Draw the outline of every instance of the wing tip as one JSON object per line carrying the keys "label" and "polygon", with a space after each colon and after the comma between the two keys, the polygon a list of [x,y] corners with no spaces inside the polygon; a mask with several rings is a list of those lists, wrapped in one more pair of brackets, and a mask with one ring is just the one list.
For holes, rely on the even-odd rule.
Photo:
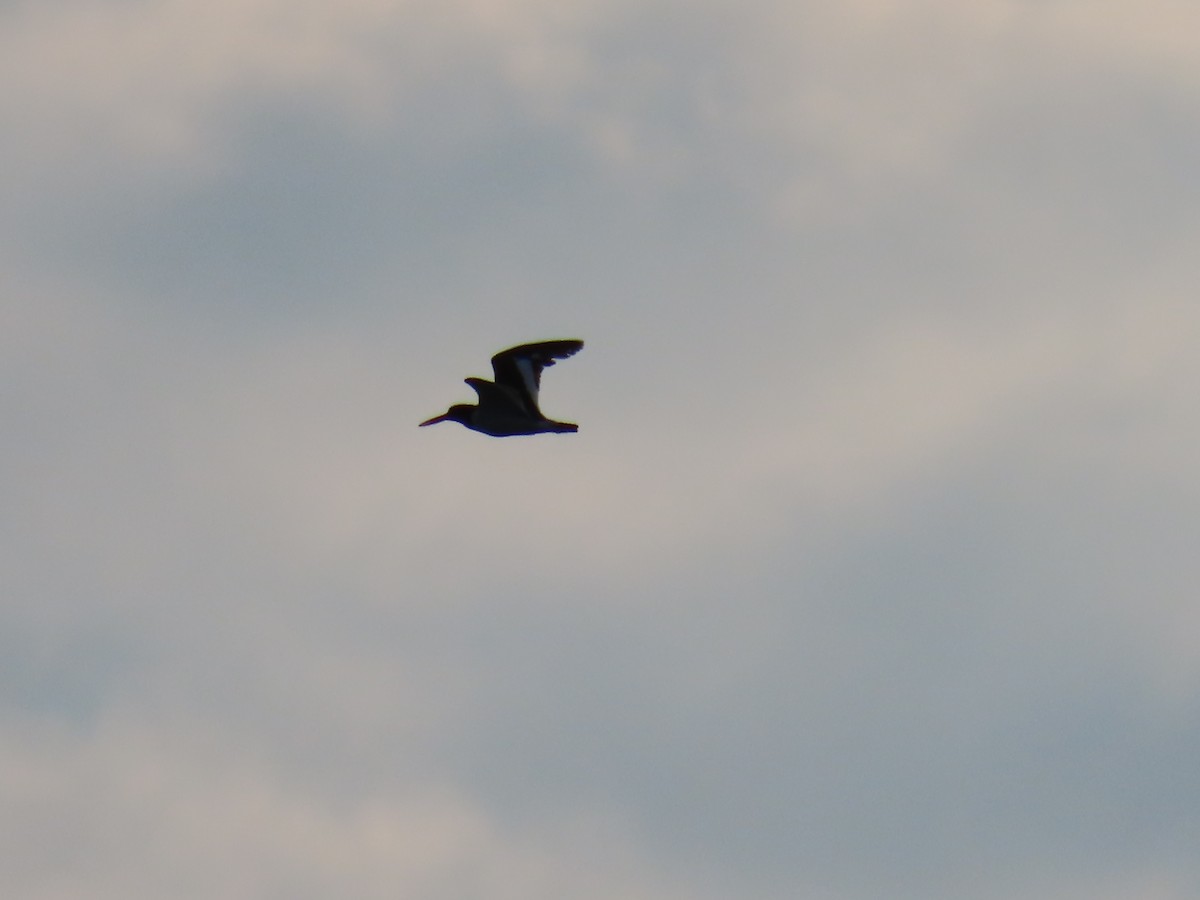
{"label": "wing tip", "polygon": [[548,355],[552,359],[562,359],[573,355],[583,348],[585,342],[581,339],[556,339],[525,345],[531,350],[540,350]]}

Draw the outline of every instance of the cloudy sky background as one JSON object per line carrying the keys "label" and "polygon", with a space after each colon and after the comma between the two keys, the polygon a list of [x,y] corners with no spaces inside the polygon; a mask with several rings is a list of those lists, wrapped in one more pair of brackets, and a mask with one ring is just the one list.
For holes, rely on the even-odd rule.
{"label": "cloudy sky background", "polygon": [[[1200,8],[1183,0],[848,0],[841,2],[626,0],[76,0],[0,4],[0,359],[4,440],[0,450],[0,893],[14,900],[252,898],[800,900],[1172,900],[1200,896],[1200,469],[1200,304]],[[580,434],[495,441],[450,425],[418,431],[415,423],[471,396],[461,380],[510,343],[574,335],[588,348],[547,375],[542,406]]]}

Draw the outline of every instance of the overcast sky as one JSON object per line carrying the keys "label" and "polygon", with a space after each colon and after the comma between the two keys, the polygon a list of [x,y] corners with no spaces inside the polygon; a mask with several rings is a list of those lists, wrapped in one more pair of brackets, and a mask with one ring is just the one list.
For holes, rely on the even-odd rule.
{"label": "overcast sky", "polygon": [[[17,900],[1178,900],[1200,896],[1200,252],[1200,5],[1182,0],[95,0],[0,3],[0,573],[0,895]],[[461,378],[488,374],[490,354],[518,342],[583,337],[584,351],[545,374],[541,405],[580,433],[499,440],[422,420],[473,396]]]}

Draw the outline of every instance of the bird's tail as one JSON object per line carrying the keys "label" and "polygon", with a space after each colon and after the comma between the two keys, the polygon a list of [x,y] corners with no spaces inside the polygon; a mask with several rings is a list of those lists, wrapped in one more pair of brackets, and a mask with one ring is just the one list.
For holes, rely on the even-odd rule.
{"label": "bird's tail", "polygon": [[551,426],[551,431],[555,433],[574,433],[578,431],[578,425],[576,424],[563,422],[552,421],[549,423]]}

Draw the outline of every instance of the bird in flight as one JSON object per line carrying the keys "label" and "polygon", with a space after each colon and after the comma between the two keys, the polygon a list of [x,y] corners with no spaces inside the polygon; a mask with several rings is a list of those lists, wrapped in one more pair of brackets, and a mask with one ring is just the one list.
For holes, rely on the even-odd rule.
{"label": "bird in flight", "polygon": [[583,346],[583,340],[561,339],[520,345],[497,353],[491,360],[495,381],[472,377],[464,380],[478,395],[478,405],[457,404],[450,407],[447,412],[420,423],[421,427],[445,421],[459,422],[467,428],[496,437],[545,433],[573,433],[579,429],[575,424],[550,420],[543,415],[538,406],[538,394],[542,370],[578,352]]}

